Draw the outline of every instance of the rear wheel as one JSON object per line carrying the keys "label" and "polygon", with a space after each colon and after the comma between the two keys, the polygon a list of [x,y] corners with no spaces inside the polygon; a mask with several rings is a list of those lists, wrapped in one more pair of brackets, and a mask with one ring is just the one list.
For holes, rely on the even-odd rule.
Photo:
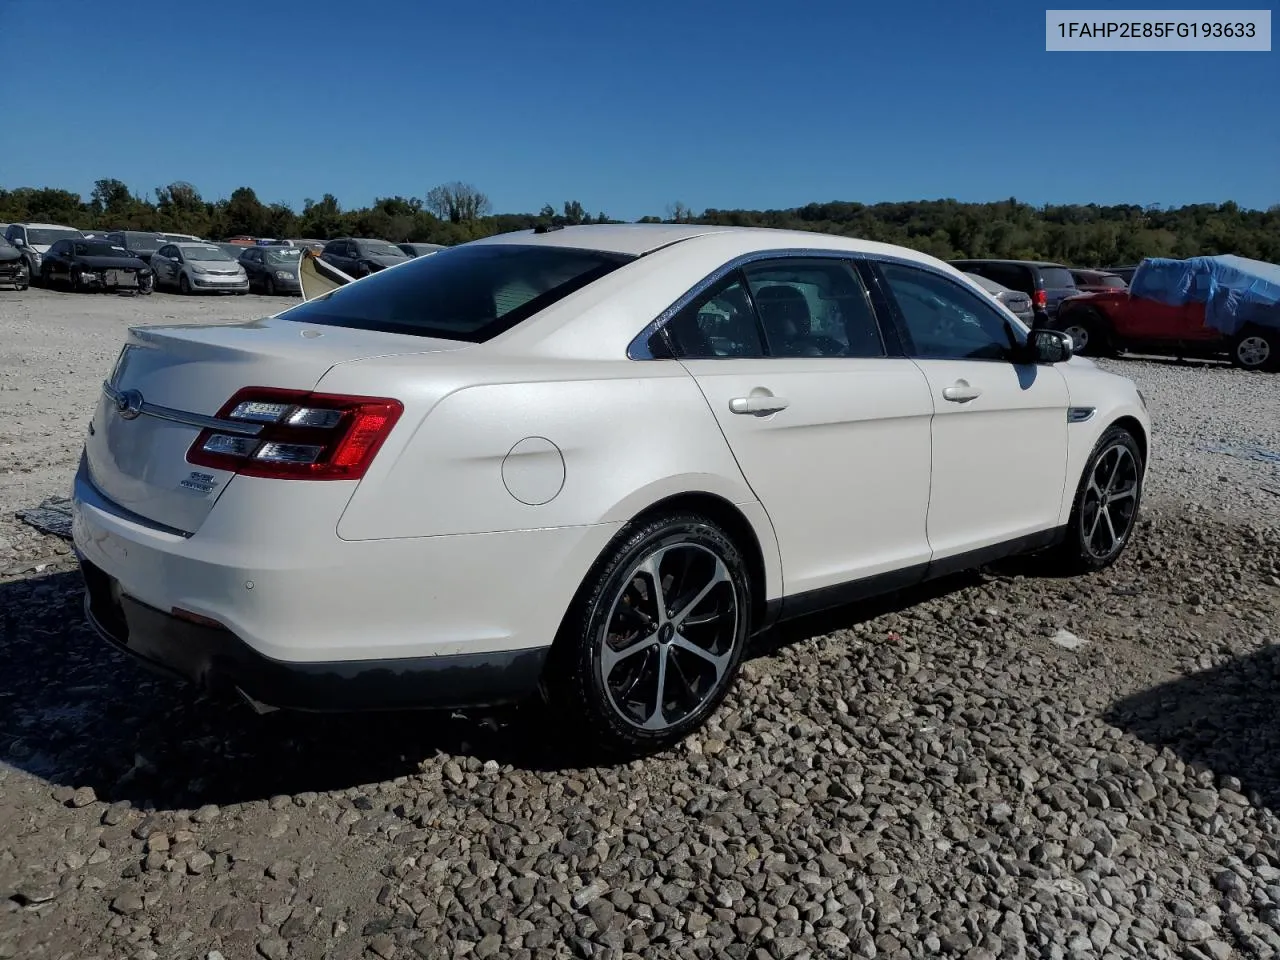
{"label": "rear wheel", "polygon": [[1071,337],[1074,345],[1074,352],[1083,356],[1098,356],[1111,354],[1111,350],[1104,322],[1095,310],[1073,310],[1067,317],[1059,320],[1054,327]]}
{"label": "rear wheel", "polygon": [[1280,364],[1280,332],[1253,329],[1243,332],[1233,343],[1231,349],[1231,359],[1233,364],[1241,369],[1252,370],[1263,370],[1276,369]]}
{"label": "rear wheel", "polygon": [[547,692],[552,708],[560,713],[575,737],[588,737],[594,747],[614,755],[639,755],[671,746],[702,724],[728,693],[736,674],[750,628],[751,593],[747,568],[741,552],[725,532],[702,516],[673,512],[637,523],[615,541],[585,580],[557,638],[548,667]]}
{"label": "rear wheel", "polygon": [[1129,541],[1137,520],[1142,495],[1143,463],[1141,448],[1133,435],[1122,427],[1112,427],[1106,431],[1095,446],[1079,483],[1065,541],[1058,549],[1057,558],[1067,573],[1085,573],[1104,569],[1116,561]]}

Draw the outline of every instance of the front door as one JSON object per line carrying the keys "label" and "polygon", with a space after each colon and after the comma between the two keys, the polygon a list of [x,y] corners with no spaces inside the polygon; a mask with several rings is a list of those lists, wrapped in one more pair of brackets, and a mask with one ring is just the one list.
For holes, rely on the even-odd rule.
{"label": "front door", "polygon": [[1043,533],[1057,528],[1066,478],[1069,394],[1064,376],[1052,366],[1011,362],[1013,330],[998,310],[957,281],[929,269],[888,262],[875,268],[895,309],[909,353],[927,379],[934,413],[932,424],[932,478],[926,530],[935,563]]}
{"label": "front door", "polygon": [[857,589],[812,594],[874,577],[892,573],[895,586],[922,578],[930,553],[925,528],[929,494],[930,422],[933,410],[926,379],[909,358],[889,355],[857,273],[845,259],[779,259],[754,264],[730,275],[671,321],[668,332],[674,353],[696,379],[745,476],[767,512],[780,547],[785,595],[810,594],[793,602],[818,606],[850,597]]}

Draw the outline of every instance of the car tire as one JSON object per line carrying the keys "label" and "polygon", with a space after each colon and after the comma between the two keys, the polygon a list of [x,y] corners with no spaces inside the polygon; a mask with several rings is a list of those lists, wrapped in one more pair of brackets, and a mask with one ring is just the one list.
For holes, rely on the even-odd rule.
{"label": "car tire", "polygon": [[276,290],[274,280],[271,276],[267,276],[264,281],[263,287],[265,296],[276,296]]}
{"label": "car tire", "polygon": [[1230,358],[1233,365],[1243,370],[1273,370],[1280,369],[1280,332],[1253,328],[1244,331],[1232,341],[1230,349]]}
{"label": "car tire", "polygon": [[[675,512],[639,520],[623,529],[592,568],[567,613],[549,657],[543,692],[551,709],[586,750],[617,758],[642,756],[674,745],[703,723],[724,699],[733,684],[751,627],[751,579],[742,552],[720,527],[695,513]],[[654,602],[655,568],[663,602],[661,610]],[[655,696],[661,683],[663,698]],[[620,647],[617,639],[629,634]]]}
{"label": "car tire", "polygon": [[191,284],[186,274],[182,273],[179,277],[178,288],[180,293],[184,295],[190,295],[192,292]]}
{"label": "car tire", "polygon": [[1106,430],[1095,446],[1080,479],[1063,543],[1057,548],[1054,558],[1060,572],[1071,575],[1095,572],[1110,566],[1118,559],[1129,542],[1138,520],[1143,490],[1144,465],[1141,447],[1132,433],[1125,428],[1114,426]]}
{"label": "car tire", "polygon": [[1071,336],[1076,346],[1074,353],[1090,357],[1114,355],[1105,322],[1101,316],[1093,309],[1078,309],[1070,312],[1066,318],[1059,317],[1053,325],[1054,328]]}

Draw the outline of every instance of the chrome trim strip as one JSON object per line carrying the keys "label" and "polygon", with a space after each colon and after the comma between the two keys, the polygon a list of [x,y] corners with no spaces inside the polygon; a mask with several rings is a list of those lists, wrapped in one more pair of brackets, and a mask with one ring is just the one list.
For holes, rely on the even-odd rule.
{"label": "chrome trim strip", "polygon": [[[825,259],[843,260],[852,263],[860,260],[899,264],[931,273],[952,283],[958,282],[955,277],[929,264],[908,258],[885,253],[823,248],[785,248],[752,252],[741,255],[725,263],[697,283],[645,327],[628,345],[626,356],[632,360],[655,360],[648,348],[647,341],[673,317],[726,275],[755,261],[788,258]],[[1007,312],[1016,316],[1007,306],[1000,304]]]}
{"label": "chrome trim strip", "polygon": [[[138,406],[137,413],[172,422],[202,429],[210,429],[232,434],[251,437],[259,435],[263,428],[263,424],[249,424],[187,412],[143,401]],[[104,381],[103,392],[119,410],[123,410],[127,405],[126,391],[121,391]]]}
{"label": "chrome trim strip", "polygon": [[1086,422],[1092,419],[1096,413],[1096,408],[1092,407],[1069,407],[1067,410],[1067,420],[1069,424],[1081,423]]}

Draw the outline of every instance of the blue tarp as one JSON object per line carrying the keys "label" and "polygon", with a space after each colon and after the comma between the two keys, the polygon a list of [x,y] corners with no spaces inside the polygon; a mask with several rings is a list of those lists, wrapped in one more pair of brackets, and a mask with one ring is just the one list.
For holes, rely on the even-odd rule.
{"label": "blue tarp", "polygon": [[1130,294],[1174,306],[1196,303],[1205,303],[1205,325],[1231,336],[1247,324],[1280,329],[1280,265],[1250,259],[1233,255],[1220,255],[1185,259],[1147,258],[1141,262],[1130,284]]}

